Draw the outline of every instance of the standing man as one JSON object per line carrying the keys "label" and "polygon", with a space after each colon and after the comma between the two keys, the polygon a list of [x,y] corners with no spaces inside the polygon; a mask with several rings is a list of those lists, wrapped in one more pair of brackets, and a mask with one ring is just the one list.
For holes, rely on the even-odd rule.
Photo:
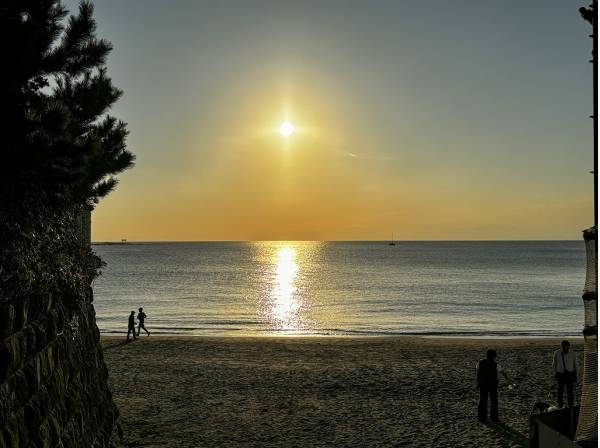
{"label": "standing man", "polygon": [[563,340],[561,343],[561,349],[555,351],[554,353],[552,365],[557,381],[557,394],[558,406],[562,408],[564,405],[563,392],[566,385],[568,406],[572,407],[574,403],[573,386],[577,379],[577,374],[576,357],[574,352],[570,351],[570,344],[568,340]]}
{"label": "standing man", "polygon": [[133,341],[134,340],[136,339],[135,324],[135,311],[131,311],[128,322],[128,329],[126,342],[130,342],[129,334],[131,333],[133,337]]}
{"label": "standing man", "polygon": [[479,361],[477,367],[477,383],[480,393],[478,408],[478,418],[479,422],[485,422],[487,419],[487,404],[489,395],[491,404],[490,415],[491,422],[498,422],[498,373],[502,374],[509,383],[511,382],[508,376],[500,366],[496,362],[496,358],[497,354],[495,350],[489,349],[486,354],[486,358]]}
{"label": "standing man", "polygon": [[139,311],[137,316],[138,322],[138,330],[137,334],[138,338],[140,335],[140,331],[142,328],[146,332],[149,337],[150,333],[145,327],[144,322],[146,317],[147,317],[145,313],[144,314],[143,309],[141,306],[138,311]]}

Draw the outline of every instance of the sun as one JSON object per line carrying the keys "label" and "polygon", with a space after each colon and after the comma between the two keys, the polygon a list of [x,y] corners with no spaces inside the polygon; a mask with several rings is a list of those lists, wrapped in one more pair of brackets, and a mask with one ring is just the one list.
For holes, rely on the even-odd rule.
{"label": "sun", "polygon": [[282,136],[286,138],[290,136],[295,132],[295,128],[293,124],[288,121],[284,121],[279,127],[279,132]]}

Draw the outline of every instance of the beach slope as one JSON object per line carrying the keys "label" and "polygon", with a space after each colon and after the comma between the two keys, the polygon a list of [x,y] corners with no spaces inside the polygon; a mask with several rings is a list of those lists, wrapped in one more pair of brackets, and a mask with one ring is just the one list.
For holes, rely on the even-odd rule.
{"label": "beach slope", "polygon": [[[124,338],[102,337],[114,398],[120,410],[124,446],[155,447],[382,447],[403,446],[426,447],[527,447],[528,419],[534,401],[556,401],[547,397],[553,385],[551,358],[560,341],[551,339],[472,339],[401,337],[369,338],[273,338],[143,337],[134,343],[122,344]],[[475,385],[475,364],[490,346],[498,351],[498,361],[520,386],[518,390],[499,389],[500,425],[478,423],[476,418],[478,394]],[[582,362],[582,340],[570,339]]]}

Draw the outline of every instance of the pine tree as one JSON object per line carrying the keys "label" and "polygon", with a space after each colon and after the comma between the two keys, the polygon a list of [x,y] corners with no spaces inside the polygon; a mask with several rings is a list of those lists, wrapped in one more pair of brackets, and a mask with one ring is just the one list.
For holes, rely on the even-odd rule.
{"label": "pine tree", "polygon": [[2,123],[0,163],[0,195],[3,206],[13,210],[15,206],[24,205],[28,207],[40,202],[57,207],[63,207],[73,203],[84,203],[91,206],[115,187],[117,181],[114,175],[133,165],[134,156],[126,149],[125,140],[127,135],[126,124],[107,114],[108,109],[121,97],[121,91],[114,87],[106,71],[106,58],[112,47],[108,42],[95,36],[96,24],[92,16],[94,7],[88,2],[81,2],[77,15],[69,17],[65,27],[66,10],[57,0],[5,0],[0,6],[0,40],[3,46],[3,68],[0,72],[0,85],[4,119]]}
{"label": "pine tree", "polygon": [[2,49],[0,77],[0,107],[3,113],[0,122],[0,303],[11,296],[53,290],[66,294],[70,289],[73,297],[81,296],[83,290],[87,290],[98,266],[90,250],[73,243],[75,212],[82,207],[91,208],[117,185],[116,175],[133,165],[134,155],[126,149],[126,124],[107,113],[123,92],[113,86],[106,70],[106,59],[112,48],[108,41],[97,38],[92,4],[86,1],[81,2],[78,13],[70,16],[58,0],[1,0],[0,5],[0,45]]}

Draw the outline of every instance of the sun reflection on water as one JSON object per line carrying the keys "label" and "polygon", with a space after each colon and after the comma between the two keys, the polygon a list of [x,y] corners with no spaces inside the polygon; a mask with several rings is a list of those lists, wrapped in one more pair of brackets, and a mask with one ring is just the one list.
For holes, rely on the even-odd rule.
{"label": "sun reflection on water", "polygon": [[309,335],[313,334],[316,323],[313,314],[319,307],[319,303],[315,299],[315,291],[311,288],[320,268],[319,255],[324,243],[316,242],[291,242],[278,241],[252,243],[256,250],[254,254],[257,268],[255,280],[260,284],[260,294],[257,301],[257,316],[260,320],[262,329],[267,334]]}
{"label": "sun reflection on water", "polygon": [[296,259],[296,250],[292,247],[287,245],[278,249],[275,255],[275,275],[271,295],[271,305],[270,316],[273,323],[281,330],[300,330],[302,327],[302,320],[300,315],[301,305],[297,296],[297,287],[295,283],[299,268]]}

